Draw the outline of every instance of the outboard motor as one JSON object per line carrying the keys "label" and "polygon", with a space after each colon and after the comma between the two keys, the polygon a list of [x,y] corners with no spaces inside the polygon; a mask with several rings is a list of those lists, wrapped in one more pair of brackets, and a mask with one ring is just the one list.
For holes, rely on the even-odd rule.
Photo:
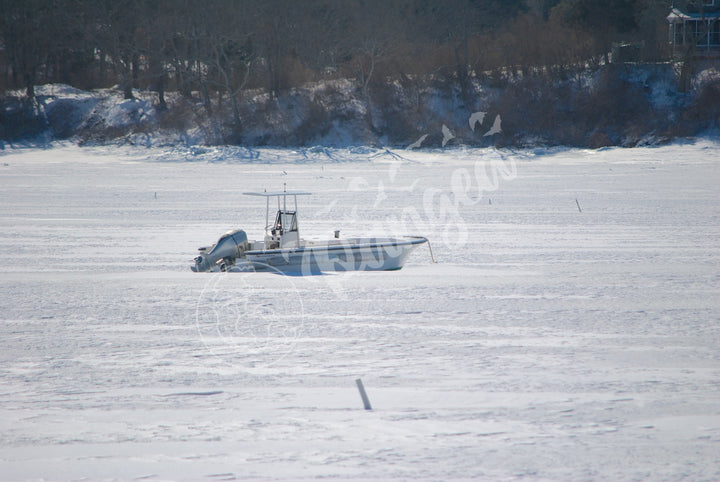
{"label": "outboard motor", "polygon": [[235,264],[235,259],[245,257],[244,252],[249,249],[249,245],[246,233],[242,230],[238,229],[223,234],[215,245],[209,248],[200,248],[200,255],[195,258],[195,266],[190,269],[196,272],[201,272],[212,271],[216,265],[221,264],[221,269],[226,266]]}

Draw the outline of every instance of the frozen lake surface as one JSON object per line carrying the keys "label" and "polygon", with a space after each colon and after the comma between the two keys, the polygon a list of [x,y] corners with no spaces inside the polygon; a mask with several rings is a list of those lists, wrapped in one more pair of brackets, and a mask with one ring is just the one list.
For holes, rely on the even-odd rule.
{"label": "frozen lake surface", "polygon": [[[576,480],[718,480],[720,471],[720,145],[710,140],[656,148],[514,151],[478,149],[439,151],[216,149],[52,148],[0,152],[0,479],[97,479],[370,478]],[[240,227],[257,239],[264,223],[264,200],[239,193],[283,187],[317,193],[301,200],[300,221],[305,238],[326,238],[339,228],[344,237],[368,234],[415,234],[429,237],[437,264],[423,245],[416,250],[402,271],[339,273],[303,277],[261,273],[196,274],[188,270],[198,247],[214,243],[225,230]],[[363,380],[374,410],[363,410],[355,379]]]}

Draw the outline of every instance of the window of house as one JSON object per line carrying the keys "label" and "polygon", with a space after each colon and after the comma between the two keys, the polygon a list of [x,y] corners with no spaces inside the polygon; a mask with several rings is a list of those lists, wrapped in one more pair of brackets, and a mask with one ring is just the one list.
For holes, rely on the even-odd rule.
{"label": "window of house", "polygon": [[712,25],[709,33],[710,37],[709,42],[712,45],[716,46],[720,45],[720,21],[715,21]]}
{"label": "window of house", "polygon": [[708,39],[708,33],[705,23],[699,21],[695,21],[691,23],[691,33],[692,37],[695,41],[697,46],[706,46]]}

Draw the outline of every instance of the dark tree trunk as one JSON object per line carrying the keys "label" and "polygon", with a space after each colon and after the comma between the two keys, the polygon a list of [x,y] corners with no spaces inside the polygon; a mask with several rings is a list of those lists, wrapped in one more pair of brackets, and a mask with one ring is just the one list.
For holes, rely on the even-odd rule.
{"label": "dark tree trunk", "polygon": [[35,99],[35,92],[34,88],[35,80],[35,73],[29,71],[24,74],[24,81],[26,89],[26,97],[29,99]]}
{"label": "dark tree trunk", "polygon": [[165,101],[164,94],[165,89],[164,85],[165,83],[163,77],[162,77],[158,80],[157,87],[159,107],[163,110],[167,109],[166,99]]}
{"label": "dark tree trunk", "polygon": [[132,83],[131,79],[126,76],[125,77],[123,83],[123,93],[124,99],[129,100],[134,99]]}

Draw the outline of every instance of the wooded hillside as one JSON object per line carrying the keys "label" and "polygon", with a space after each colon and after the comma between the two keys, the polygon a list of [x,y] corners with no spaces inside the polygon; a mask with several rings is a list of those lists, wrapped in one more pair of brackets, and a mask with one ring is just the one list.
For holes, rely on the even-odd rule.
{"label": "wooded hillside", "polygon": [[360,102],[382,102],[390,86],[399,84],[406,89],[422,82],[454,88],[470,105],[478,83],[496,86],[531,82],[541,97],[563,95],[552,91],[557,82],[580,78],[588,71],[622,60],[660,62],[669,60],[667,17],[672,2],[667,0],[187,0],[0,0],[0,93],[22,88],[26,99],[34,99],[34,85],[60,83],[87,90],[116,86],[128,100],[139,90],[155,93],[157,107],[166,109],[168,91],[201,102],[206,116],[221,116],[239,141],[243,130],[243,108],[248,92],[263,92],[274,99],[308,83],[346,79],[354,83]]}

